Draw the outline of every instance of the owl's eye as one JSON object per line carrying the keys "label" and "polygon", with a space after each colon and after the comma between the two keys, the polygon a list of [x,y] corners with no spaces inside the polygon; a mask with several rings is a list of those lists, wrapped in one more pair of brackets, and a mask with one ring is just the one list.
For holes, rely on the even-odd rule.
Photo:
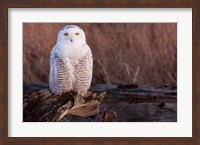
{"label": "owl's eye", "polygon": [[62,34],[65,36],[66,36],[70,35],[67,33]]}
{"label": "owl's eye", "polygon": [[75,33],[76,36],[79,36],[81,34],[79,33]]}

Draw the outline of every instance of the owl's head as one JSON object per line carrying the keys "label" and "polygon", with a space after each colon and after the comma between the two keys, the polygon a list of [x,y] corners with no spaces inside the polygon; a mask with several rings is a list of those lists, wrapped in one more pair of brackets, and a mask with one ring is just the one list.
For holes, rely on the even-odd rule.
{"label": "owl's head", "polygon": [[73,45],[86,43],[86,40],[84,31],[79,27],[75,25],[68,25],[64,27],[59,31],[57,39],[57,43],[59,43]]}

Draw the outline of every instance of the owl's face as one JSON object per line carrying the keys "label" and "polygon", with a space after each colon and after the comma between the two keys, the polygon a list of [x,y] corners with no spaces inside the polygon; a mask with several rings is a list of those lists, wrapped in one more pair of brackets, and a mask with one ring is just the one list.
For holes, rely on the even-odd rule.
{"label": "owl's face", "polygon": [[70,45],[74,45],[86,43],[85,34],[81,28],[77,26],[73,25],[68,25],[64,27],[63,27],[58,34],[57,43],[67,44]]}

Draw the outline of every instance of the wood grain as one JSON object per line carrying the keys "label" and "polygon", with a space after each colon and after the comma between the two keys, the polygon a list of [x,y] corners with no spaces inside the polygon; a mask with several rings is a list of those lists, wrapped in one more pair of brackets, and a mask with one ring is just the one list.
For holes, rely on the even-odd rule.
{"label": "wood grain", "polygon": [[8,17],[7,8],[4,4],[3,6],[3,2],[1,0],[1,21],[0,25],[1,29],[1,39],[0,56],[0,87],[0,109],[0,128],[1,126],[0,135],[5,138],[6,136],[7,138],[8,126],[8,107],[7,109],[8,101],[8,42],[7,38],[8,34]]}
{"label": "wood grain", "polygon": [[[200,0],[170,0],[166,1],[162,0],[153,0],[149,1],[143,0],[120,0],[116,1],[112,0],[81,0],[77,1],[65,0],[67,1],[59,0],[55,1],[51,0],[40,0],[36,1],[32,0],[1,0],[0,3],[0,134],[1,138],[0,140],[0,144],[26,145],[43,144],[86,144],[90,145],[95,144],[119,144],[156,145],[164,145],[168,144],[173,145],[200,145],[200,96],[199,98],[200,90],[199,88],[200,84],[200,62],[199,64],[200,56],[200,18]],[[193,29],[193,35],[192,33],[193,40],[192,42],[193,46],[192,55],[193,53],[192,70],[192,81],[193,89],[192,87],[193,103],[193,136],[189,138],[124,138],[8,138],[8,73],[8,12],[8,8],[67,8],[74,7],[81,8],[79,7],[88,8],[192,8],[193,14],[192,13]]]}

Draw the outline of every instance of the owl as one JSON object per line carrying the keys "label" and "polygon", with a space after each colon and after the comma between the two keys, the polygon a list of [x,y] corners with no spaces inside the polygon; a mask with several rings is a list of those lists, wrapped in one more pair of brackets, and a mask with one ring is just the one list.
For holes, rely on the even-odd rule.
{"label": "owl", "polygon": [[57,41],[53,48],[51,52],[50,59],[50,69],[49,84],[51,92],[55,95],[60,94],[71,91],[73,91],[77,92],[77,94],[82,96],[87,92],[91,85],[92,76],[93,68],[93,57],[90,48],[86,42],[86,39],[84,31],[79,27],[75,25],[67,25],[60,30],[57,37]]}

